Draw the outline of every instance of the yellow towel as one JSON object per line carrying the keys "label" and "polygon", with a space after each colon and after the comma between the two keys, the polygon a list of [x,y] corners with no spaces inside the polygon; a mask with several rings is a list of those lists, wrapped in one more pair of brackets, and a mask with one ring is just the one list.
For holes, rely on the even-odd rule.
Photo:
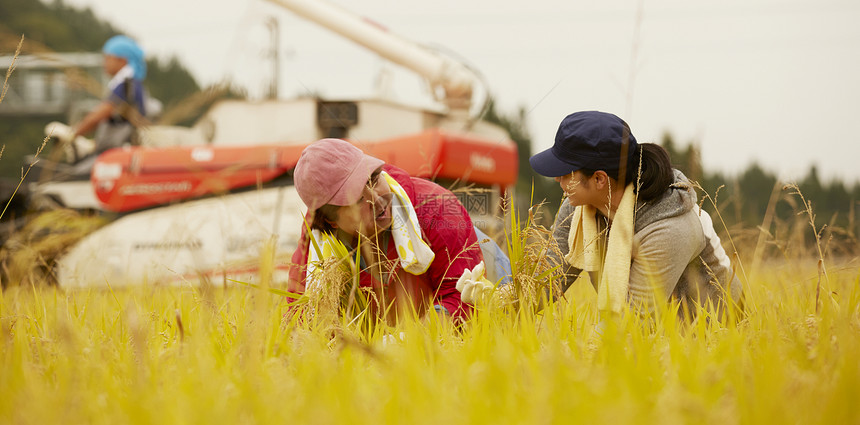
{"label": "yellow towel", "polygon": [[[392,219],[391,233],[397,251],[400,263],[404,270],[412,274],[417,275],[425,273],[435,258],[435,254],[427,243],[422,239],[422,233],[414,207],[408,195],[399,183],[384,171],[381,173],[393,194],[391,207]],[[317,228],[311,231],[311,236],[322,252],[322,259],[312,245],[309,251],[306,288],[316,287],[314,271],[321,260],[337,255],[346,249],[337,249],[339,243],[334,236],[322,233]]]}
{"label": "yellow towel", "polygon": [[[598,288],[598,310],[618,313],[622,311],[628,295],[632,248],[634,213],[636,196],[633,192],[633,185],[629,184],[626,188],[615,214],[608,237],[608,245],[601,278]],[[571,222],[569,241],[570,250],[565,260],[574,267],[585,271],[594,272],[600,269],[600,255],[597,242],[599,237],[597,230],[596,209],[590,206],[580,206],[575,209]]]}

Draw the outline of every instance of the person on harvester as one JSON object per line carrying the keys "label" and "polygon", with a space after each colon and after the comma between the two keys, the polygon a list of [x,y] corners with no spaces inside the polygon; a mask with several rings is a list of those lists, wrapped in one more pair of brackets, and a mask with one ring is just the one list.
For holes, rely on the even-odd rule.
{"label": "person on harvester", "polygon": [[103,69],[111,77],[103,100],[79,122],[66,131],[57,130],[56,136],[67,146],[79,149],[75,141],[80,137],[95,131],[94,137],[95,145],[91,152],[75,152],[73,161],[79,161],[86,157],[95,156],[111,148],[137,144],[137,129],[143,125],[147,112],[147,99],[143,84],[147,69],[143,51],[133,39],[123,35],[116,35],[107,40],[103,47]]}
{"label": "person on harvester", "polygon": [[324,259],[311,242],[312,237],[320,247],[328,238],[334,238],[345,246],[353,259],[357,247],[359,256],[359,285],[372,290],[383,305],[376,305],[379,316],[390,322],[413,312],[423,317],[434,312],[460,321],[468,318],[473,308],[462,301],[455,286],[465,271],[474,272],[483,270],[483,254],[472,222],[465,208],[450,191],[428,180],[409,176],[405,171],[364,153],[348,142],[338,139],[322,139],[308,146],[303,152],[294,170],[295,188],[308,209],[306,218],[310,234],[303,227],[301,240],[292,258],[289,287],[296,292],[313,291],[323,284],[313,271]]}

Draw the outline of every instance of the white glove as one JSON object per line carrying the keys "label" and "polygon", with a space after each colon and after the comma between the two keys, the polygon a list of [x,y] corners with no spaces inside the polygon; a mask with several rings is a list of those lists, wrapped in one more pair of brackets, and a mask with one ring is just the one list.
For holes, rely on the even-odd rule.
{"label": "white glove", "polygon": [[482,260],[473,270],[465,269],[458,281],[455,288],[461,293],[461,301],[472,304],[481,304],[487,302],[494,289],[494,285],[484,277],[484,262]]}
{"label": "white glove", "polygon": [[597,324],[594,325],[594,334],[598,337],[603,337],[604,332],[606,327],[606,324],[603,319],[600,319]]}
{"label": "white glove", "polygon": [[69,126],[65,124],[60,122],[54,121],[46,125],[44,131],[45,135],[48,136],[57,138],[60,143],[65,144],[71,143],[71,142],[74,137],[74,130]]}
{"label": "white glove", "polygon": [[87,155],[95,150],[95,142],[82,136],[75,137],[75,132],[73,128],[63,123],[54,121],[46,125],[44,131],[46,136],[55,137],[60,145],[64,150],[68,162],[74,162],[82,157]]}
{"label": "white glove", "polygon": [[382,342],[383,347],[399,344],[397,343],[401,342],[405,342],[406,336],[405,332],[399,332],[399,341],[393,334],[389,334],[383,335]]}

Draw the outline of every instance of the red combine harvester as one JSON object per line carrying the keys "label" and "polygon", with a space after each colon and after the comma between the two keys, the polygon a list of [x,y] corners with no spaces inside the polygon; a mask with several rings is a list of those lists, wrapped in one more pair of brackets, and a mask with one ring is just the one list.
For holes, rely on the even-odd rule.
{"label": "red combine harvester", "polygon": [[313,0],[271,0],[300,15],[338,33],[423,76],[445,106],[444,111],[422,109],[379,99],[328,102],[314,98],[256,102],[230,100],[218,103],[191,128],[164,128],[155,126],[144,131],[141,146],[114,149],[101,154],[93,164],[89,179],[41,183],[30,189],[35,198],[49,199],[61,207],[117,212],[115,220],[77,242],[57,261],[56,278],[61,287],[84,287],[110,285],[197,283],[200,275],[224,283],[231,279],[254,282],[265,246],[274,249],[276,269],[275,281],[282,280],[297,243],[305,209],[292,184],[292,171],[305,145],[324,137],[342,137],[367,152],[416,176],[432,178],[447,187],[470,185],[484,190],[476,195],[461,197],[478,227],[493,227],[499,199],[517,181],[518,149],[503,129],[471,116],[473,86],[481,80],[470,69],[459,62],[402,39],[365,20],[325,2]]}
{"label": "red combine harvester", "polygon": [[[137,148],[111,150],[101,155],[94,165],[91,181],[97,199],[105,210],[124,213],[243,189],[268,184],[289,174],[295,166],[305,145],[260,145],[248,147],[214,147],[200,146],[153,149]],[[517,152],[514,145],[491,142],[465,134],[456,134],[438,129],[431,129],[418,134],[364,143],[354,143],[368,153],[403,169],[411,175],[444,181],[473,183],[477,185],[506,187],[514,184],[517,177]]]}

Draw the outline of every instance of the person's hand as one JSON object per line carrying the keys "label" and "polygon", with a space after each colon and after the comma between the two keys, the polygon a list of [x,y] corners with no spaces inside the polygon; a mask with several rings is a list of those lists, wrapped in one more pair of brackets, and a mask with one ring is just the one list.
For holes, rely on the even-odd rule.
{"label": "person's hand", "polygon": [[402,342],[406,342],[406,335],[403,331],[399,333],[399,339],[392,334],[387,334],[383,335],[382,342],[383,347],[396,345]]}
{"label": "person's hand", "polygon": [[95,146],[92,141],[76,134],[76,130],[68,125],[56,121],[48,124],[44,129],[45,135],[56,139],[57,144],[61,147],[66,157],[66,161],[72,163],[76,162],[79,158],[93,151]]}
{"label": "person's hand", "polygon": [[455,288],[461,293],[461,301],[472,304],[484,304],[490,299],[494,290],[494,285],[484,277],[484,264],[482,260],[473,270],[465,269],[458,281]]}
{"label": "person's hand", "polygon": [[62,145],[68,145],[75,139],[75,132],[73,128],[63,123],[54,121],[47,124],[44,130],[46,136],[56,138],[58,143]]}
{"label": "person's hand", "polygon": [[594,331],[594,335],[598,338],[602,338],[604,334],[606,328],[606,324],[604,320],[600,319],[594,326],[593,331]]}

